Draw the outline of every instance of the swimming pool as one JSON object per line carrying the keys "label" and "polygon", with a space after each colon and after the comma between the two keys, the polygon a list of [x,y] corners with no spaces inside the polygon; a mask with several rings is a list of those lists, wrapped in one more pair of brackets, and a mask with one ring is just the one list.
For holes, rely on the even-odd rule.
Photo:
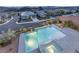
{"label": "swimming pool", "polygon": [[[40,49],[42,49],[38,47],[41,45],[44,45],[50,43],[51,41],[60,39],[66,36],[66,35],[57,29],[55,28],[51,25],[52,26],[47,26],[35,28],[35,31],[34,31],[30,33],[23,33],[20,35],[21,39],[19,39],[24,41],[24,45],[20,45],[25,47],[23,49],[24,51],[25,52],[30,52],[38,48]],[[22,37],[21,38],[21,36],[22,36]]]}

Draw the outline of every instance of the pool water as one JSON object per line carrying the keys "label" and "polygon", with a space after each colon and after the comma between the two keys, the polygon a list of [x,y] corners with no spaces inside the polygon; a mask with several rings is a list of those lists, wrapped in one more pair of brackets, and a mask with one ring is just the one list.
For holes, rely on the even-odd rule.
{"label": "pool water", "polygon": [[43,27],[39,28],[36,29],[37,35],[38,43],[41,44],[47,43],[53,40],[60,39],[66,36],[66,35],[57,29],[51,26],[47,27]]}
{"label": "pool water", "polygon": [[[39,48],[40,49],[42,49],[38,47],[41,45],[44,45],[50,43],[51,41],[60,39],[66,36],[66,35],[57,29],[52,26],[47,26],[49,27],[42,27],[36,28],[34,32],[24,34],[23,37],[23,39],[25,43],[24,47],[25,46],[24,50],[26,51],[24,52],[29,52],[34,51],[32,50]],[[54,45],[55,47],[55,44]],[[57,45],[56,44],[56,46],[57,46]],[[59,49],[60,49],[60,48],[59,47]],[[55,50],[56,50],[56,49],[55,48]]]}
{"label": "pool water", "polygon": [[30,52],[35,49],[38,48],[38,43],[36,35],[36,32],[34,32],[24,35],[25,45],[25,50],[24,48],[25,52]]}

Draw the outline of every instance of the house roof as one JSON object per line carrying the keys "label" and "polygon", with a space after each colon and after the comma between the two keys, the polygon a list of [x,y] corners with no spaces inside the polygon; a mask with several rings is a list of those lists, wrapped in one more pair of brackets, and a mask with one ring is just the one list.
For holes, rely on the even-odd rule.
{"label": "house roof", "polygon": [[29,11],[24,11],[26,12],[22,12],[21,15],[22,16],[28,16],[35,15],[33,12]]}
{"label": "house roof", "polygon": [[47,15],[46,14],[44,11],[43,11],[36,11],[37,14],[42,17]]}

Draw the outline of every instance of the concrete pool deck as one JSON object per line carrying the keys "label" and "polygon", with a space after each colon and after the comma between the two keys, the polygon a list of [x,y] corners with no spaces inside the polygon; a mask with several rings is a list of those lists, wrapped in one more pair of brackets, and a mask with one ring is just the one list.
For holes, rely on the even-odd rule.
{"label": "concrete pool deck", "polygon": [[61,39],[62,40],[56,40],[57,43],[63,48],[63,52],[66,53],[75,53],[76,51],[74,50],[78,50],[79,52],[79,32],[78,32],[75,30],[68,28],[63,28],[61,31],[67,35],[66,37]]}

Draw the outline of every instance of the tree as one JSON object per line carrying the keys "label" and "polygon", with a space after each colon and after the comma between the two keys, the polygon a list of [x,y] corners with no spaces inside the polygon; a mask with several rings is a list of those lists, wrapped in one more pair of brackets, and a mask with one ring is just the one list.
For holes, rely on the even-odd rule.
{"label": "tree", "polygon": [[50,18],[49,17],[54,15],[54,12],[52,10],[48,10],[50,11],[47,11],[47,15],[48,17],[46,18]]}
{"label": "tree", "polygon": [[16,37],[15,33],[16,32],[10,29],[8,29],[7,34],[8,36],[12,37]]}
{"label": "tree", "polygon": [[0,36],[0,44],[2,47],[7,45],[11,43],[12,39],[16,37],[15,31],[14,31],[10,29],[9,28],[7,32],[2,31],[2,34]]}
{"label": "tree", "polygon": [[79,12],[79,10],[76,10],[76,13]]}
{"label": "tree", "polygon": [[55,13],[51,10],[50,10],[46,13],[50,16],[51,16]]}
{"label": "tree", "polygon": [[73,12],[72,11],[68,11],[68,12],[65,13],[67,14],[72,14]]}
{"label": "tree", "polygon": [[58,11],[61,13],[59,14],[65,14],[65,11],[63,10]]}
{"label": "tree", "polygon": [[65,14],[65,11],[61,9],[62,10],[57,10],[56,13],[57,14],[61,15]]}

